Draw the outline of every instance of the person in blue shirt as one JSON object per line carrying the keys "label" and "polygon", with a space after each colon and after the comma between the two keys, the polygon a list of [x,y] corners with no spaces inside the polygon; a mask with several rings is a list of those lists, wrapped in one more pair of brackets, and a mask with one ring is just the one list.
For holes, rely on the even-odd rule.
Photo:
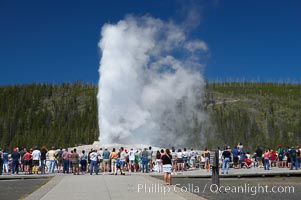
{"label": "person in blue shirt", "polygon": [[110,161],[110,150],[109,152],[107,148],[105,148],[105,150],[103,152],[103,163],[104,167],[103,165],[104,169],[104,172],[109,172],[109,168],[110,164],[109,165]]}
{"label": "person in blue shirt", "polygon": [[243,152],[241,152],[240,155],[240,159],[239,160],[241,169],[242,167],[243,169],[244,163],[244,159],[247,158],[246,154]]}
{"label": "person in blue shirt", "polygon": [[12,154],[11,152],[12,164],[12,174],[14,174],[16,172],[17,175],[19,172],[19,165],[20,153],[16,150],[18,149],[14,148]]}
{"label": "person in blue shirt", "polygon": [[9,154],[8,153],[4,148],[3,153],[3,162],[4,170],[3,168],[4,172],[4,173],[8,173],[9,171]]}

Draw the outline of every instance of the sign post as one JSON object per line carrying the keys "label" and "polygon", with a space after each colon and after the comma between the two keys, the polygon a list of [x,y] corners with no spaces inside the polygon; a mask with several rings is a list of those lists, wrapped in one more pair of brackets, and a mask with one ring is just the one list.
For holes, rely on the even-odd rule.
{"label": "sign post", "polygon": [[217,148],[215,151],[214,149],[214,153],[213,151],[211,156],[210,154],[210,163],[212,167],[212,184],[213,184],[219,187],[220,183],[219,178],[219,151]]}

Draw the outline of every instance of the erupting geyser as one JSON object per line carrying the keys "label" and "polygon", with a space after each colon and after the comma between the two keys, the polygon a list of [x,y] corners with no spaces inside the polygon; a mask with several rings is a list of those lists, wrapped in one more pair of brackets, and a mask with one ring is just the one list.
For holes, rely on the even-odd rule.
{"label": "erupting geyser", "polygon": [[200,40],[189,40],[183,28],[171,22],[167,22],[147,16],[141,17],[128,16],[116,24],[106,24],[102,27],[101,38],[99,45],[101,52],[101,58],[99,70],[100,76],[98,92],[98,106],[100,135],[99,139],[102,144],[116,143],[131,144],[148,144],[162,146],[171,144],[176,145],[185,144],[189,137],[202,135],[198,125],[206,119],[206,114],[198,109],[203,91],[204,81],[201,74],[203,66],[199,60],[208,50],[206,43]]}

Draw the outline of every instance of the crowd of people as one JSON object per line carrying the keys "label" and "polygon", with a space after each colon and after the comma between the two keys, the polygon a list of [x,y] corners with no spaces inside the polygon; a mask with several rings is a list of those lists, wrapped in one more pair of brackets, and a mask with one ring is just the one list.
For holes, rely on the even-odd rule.
{"label": "crowd of people", "polygon": [[242,143],[240,143],[232,149],[229,146],[223,150],[219,150],[219,156],[221,171],[222,175],[226,170],[226,174],[228,174],[229,167],[232,165],[234,169],[245,168],[249,168],[253,167],[264,168],[264,170],[270,170],[271,167],[288,168],[291,170],[295,169],[296,170],[300,169],[301,157],[301,147],[288,146],[284,148],[280,145],[275,149],[258,147],[251,155],[250,152],[245,152]]}
{"label": "crowd of people", "polygon": [[[123,175],[127,172],[137,172],[146,173],[153,172],[164,173],[164,180],[170,184],[170,176],[190,169],[194,169],[198,168],[210,171],[210,157],[213,154],[206,148],[201,151],[196,151],[192,149],[181,148],[161,149],[154,151],[151,146],[143,149],[126,149],[122,147],[118,149],[114,148],[110,149],[106,148],[92,149],[88,152],[84,150],[78,153],[76,148],[69,151],[61,148],[57,149],[53,146],[49,149],[44,145],[39,149],[37,145],[32,148],[21,148],[15,147],[10,154],[7,151],[0,148],[0,174],[4,173],[11,174],[18,174],[20,171],[26,175],[33,174],[37,174],[54,173],[54,172],[78,175],[87,173],[92,174],[106,173],[115,175],[119,174]],[[242,168],[261,167],[268,170],[273,167],[296,169],[300,169],[300,156],[301,148],[297,147],[291,147],[283,148],[279,145],[277,149],[264,149],[259,147],[251,154],[245,151],[243,145],[240,143],[232,149],[229,146],[223,149],[218,148],[219,154],[219,162],[222,175],[224,172],[228,173],[229,167],[236,169]]]}

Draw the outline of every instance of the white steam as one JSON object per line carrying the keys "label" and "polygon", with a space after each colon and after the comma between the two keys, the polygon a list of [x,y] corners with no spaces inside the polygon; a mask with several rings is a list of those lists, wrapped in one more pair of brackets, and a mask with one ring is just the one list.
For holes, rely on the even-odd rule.
{"label": "white steam", "polygon": [[98,96],[98,106],[100,134],[99,139],[102,144],[117,143],[133,143],[157,145],[175,144],[184,144],[189,137],[197,136],[201,134],[199,126],[206,118],[206,114],[199,109],[204,83],[200,72],[203,67],[199,59],[208,49],[206,42],[199,40],[189,40],[184,30],[180,27],[171,22],[167,22],[147,16],[141,17],[128,16],[116,24],[107,24],[102,27],[101,38],[99,45],[102,53],[99,70],[100,75]]}

